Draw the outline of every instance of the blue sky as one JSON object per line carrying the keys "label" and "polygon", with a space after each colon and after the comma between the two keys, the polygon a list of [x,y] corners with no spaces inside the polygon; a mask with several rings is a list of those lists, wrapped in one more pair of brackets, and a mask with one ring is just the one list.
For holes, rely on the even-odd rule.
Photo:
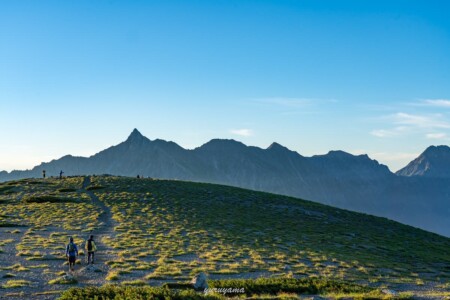
{"label": "blue sky", "polygon": [[135,127],[151,139],[160,138],[174,141],[187,148],[195,148],[213,138],[232,138],[250,145],[265,147],[276,141],[306,156],[339,149],[358,154],[365,153],[396,171],[431,145],[450,143],[450,4],[446,1],[145,1],[0,1],[0,141],[0,170],[23,169],[68,154],[87,156],[122,141]]}

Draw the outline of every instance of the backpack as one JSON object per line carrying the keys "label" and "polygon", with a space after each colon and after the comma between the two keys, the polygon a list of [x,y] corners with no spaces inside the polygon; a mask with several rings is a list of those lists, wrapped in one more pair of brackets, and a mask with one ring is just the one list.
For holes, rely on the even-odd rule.
{"label": "backpack", "polygon": [[75,247],[73,243],[69,243],[68,246],[68,252],[70,253],[75,251]]}
{"label": "backpack", "polygon": [[89,239],[87,243],[88,243],[87,246],[88,251],[92,251],[93,247],[92,246],[92,240]]}

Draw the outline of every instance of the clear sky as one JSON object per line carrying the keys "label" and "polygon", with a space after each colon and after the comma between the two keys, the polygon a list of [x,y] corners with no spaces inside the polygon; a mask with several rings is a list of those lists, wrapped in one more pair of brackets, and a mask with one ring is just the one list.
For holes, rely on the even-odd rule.
{"label": "clear sky", "polygon": [[134,127],[151,139],[160,138],[174,141],[184,147],[195,148],[213,138],[230,138],[264,148],[274,141],[307,156],[339,149],[357,154],[366,153],[395,171],[417,156],[429,145],[450,144],[450,1],[300,1],[218,1],[33,1],[3,0],[0,6],[0,170],[23,169],[68,154],[88,156],[125,139]]}

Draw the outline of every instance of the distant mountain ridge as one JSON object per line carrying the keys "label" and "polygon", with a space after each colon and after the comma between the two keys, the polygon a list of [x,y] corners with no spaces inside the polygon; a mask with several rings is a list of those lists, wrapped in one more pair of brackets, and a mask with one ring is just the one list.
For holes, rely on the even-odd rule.
{"label": "distant mountain ridge", "polygon": [[450,168],[446,167],[450,159],[450,149],[446,146],[430,147],[420,156],[406,167],[395,174],[383,165],[365,155],[356,156],[342,151],[331,151],[324,155],[305,157],[275,142],[266,149],[251,146],[232,140],[214,139],[193,150],[186,150],[175,143],[162,140],[150,140],[135,129],[124,142],[106,149],[90,157],[76,157],[69,155],[37,166],[27,171],[0,172],[0,181],[31,177],[40,177],[43,170],[55,175],[62,169],[66,175],[101,174],[109,174],[127,176],[143,175],[158,178],[185,180],[223,184],[298,197],[348,209],[386,217],[408,224],[445,235],[450,237]]}

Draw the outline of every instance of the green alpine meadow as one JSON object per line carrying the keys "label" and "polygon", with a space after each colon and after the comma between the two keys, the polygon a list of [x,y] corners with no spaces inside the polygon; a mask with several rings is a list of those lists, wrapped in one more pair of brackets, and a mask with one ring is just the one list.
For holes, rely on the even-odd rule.
{"label": "green alpine meadow", "polygon": [[[38,179],[27,179],[5,182],[0,185],[0,295],[9,299],[220,299],[232,297],[243,299],[299,299],[303,297],[332,299],[443,299],[450,296],[450,239],[386,219],[340,209],[296,198],[220,185],[171,180],[109,176],[104,175]],[[73,272],[68,269],[65,252],[69,237],[73,237],[79,251]],[[92,234],[97,245],[94,264],[87,265],[85,243]],[[200,274],[206,277],[206,288],[195,289],[191,280]]]}

